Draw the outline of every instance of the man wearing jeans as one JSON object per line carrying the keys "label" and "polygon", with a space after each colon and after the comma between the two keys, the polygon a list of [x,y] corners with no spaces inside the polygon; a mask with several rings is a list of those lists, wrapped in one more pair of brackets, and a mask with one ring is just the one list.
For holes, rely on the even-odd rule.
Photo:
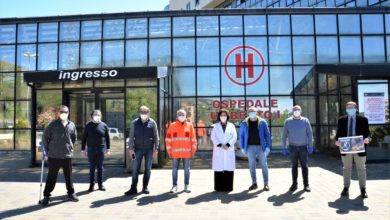
{"label": "man wearing jeans", "polygon": [[190,193],[189,185],[190,171],[190,159],[194,156],[197,149],[197,144],[195,132],[192,124],[186,120],[186,113],[183,109],[177,110],[177,118],[176,122],[170,124],[167,133],[165,141],[166,143],[166,149],[169,155],[172,159],[172,177],[173,185],[170,193],[177,193],[177,184],[179,164],[180,160],[183,160],[183,163],[185,175],[184,184],[185,185],[184,192]]}
{"label": "man wearing jeans", "polygon": [[141,164],[143,158],[145,158],[145,168],[143,180],[143,184],[142,193],[149,194],[148,185],[151,174],[152,163],[153,161],[153,157],[156,157],[158,153],[159,137],[157,125],[155,121],[150,118],[150,109],[144,105],[139,108],[139,118],[135,119],[131,124],[129,135],[128,151],[131,158],[133,158],[132,175],[132,184],[130,190],[124,193],[127,195],[137,194],[138,177]]}
{"label": "man wearing jeans", "polygon": [[264,191],[269,191],[268,178],[268,172],[267,157],[270,151],[270,135],[268,127],[266,120],[263,119],[257,116],[257,111],[255,107],[250,107],[248,111],[249,116],[241,123],[240,128],[239,134],[240,146],[242,153],[247,154],[249,163],[250,173],[252,180],[252,184],[249,188],[249,190],[254,190],[258,188],[257,184],[256,169],[256,156],[258,157],[262,170],[264,186]]}
{"label": "man wearing jeans", "polygon": [[307,156],[313,152],[312,141],[313,137],[310,122],[306,117],[301,116],[302,111],[300,106],[297,105],[292,108],[293,115],[287,119],[284,123],[282,141],[282,151],[283,155],[287,155],[288,151],[286,143],[287,139],[289,144],[290,158],[292,166],[292,184],[289,190],[293,192],[297,189],[298,167],[298,160],[301,166],[303,179],[304,189],[306,192],[310,192],[311,190],[309,186],[308,175],[308,167]]}

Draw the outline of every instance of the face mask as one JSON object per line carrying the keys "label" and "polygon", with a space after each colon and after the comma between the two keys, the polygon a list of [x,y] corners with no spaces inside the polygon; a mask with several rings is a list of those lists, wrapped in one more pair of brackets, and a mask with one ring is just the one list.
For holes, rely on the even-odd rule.
{"label": "face mask", "polygon": [[181,122],[184,122],[186,118],[186,116],[178,116],[178,120]]}
{"label": "face mask", "polygon": [[61,113],[60,116],[59,116],[62,121],[64,121],[68,119],[68,114],[66,113]]}
{"label": "face mask", "polygon": [[294,111],[293,112],[293,116],[297,118],[301,116],[301,111],[297,110],[296,110]]}
{"label": "face mask", "polygon": [[249,112],[249,117],[252,118],[256,118],[257,115],[256,112]]}
{"label": "face mask", "polygon": [[227,117],[226,116],[222,116],[221,115],[220,120],[222,123],[226,123],[227,119]]}
{"label": "face mask", "polygon": [[148,119],[148,115],[146,114],[140,114],[140,118],[145,121],[146,120]]}
{"label": "face mask", "polygon": [[356,109],[352,108],[348,109],[346,109],[347,114],[350,116],[354,116],[356,113]]}
{"label": "face mask", "polygon": [[93,116],[92,119],[93,117],[93,121],[98,122],[102,121],[101,120],[101,116]]}

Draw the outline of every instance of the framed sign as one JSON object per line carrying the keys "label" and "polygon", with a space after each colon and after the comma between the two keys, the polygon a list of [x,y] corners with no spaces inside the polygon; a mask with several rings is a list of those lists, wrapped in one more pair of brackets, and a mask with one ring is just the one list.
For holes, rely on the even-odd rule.
{"label": "framed sign", "polygon": [[370,124],[385,124],[386,122],[386,115],[385,98],[385,94],[382,92],[371,93],[367,92],[368,93],[364,93],[364,116],[368,118],[369,125]]}
{"label": "framed sign", "polygon": [[364,141],[364,140],[363,136],[354,136],[350,137],[343,137],[338,139],[338,140],[340,143],[340,153],[343,154],[352,154],[365,152]]}

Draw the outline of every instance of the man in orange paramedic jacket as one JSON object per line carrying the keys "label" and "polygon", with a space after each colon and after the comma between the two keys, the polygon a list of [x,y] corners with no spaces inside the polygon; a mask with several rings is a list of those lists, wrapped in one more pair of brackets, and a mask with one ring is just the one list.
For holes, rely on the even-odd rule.
{"label": "man in orange paramedic jacket", "polygon": [[169,155],[172,159],[172,174],[173,186],[170,192],[175,194],[177,191],[177,183],[179,163],[182,159],[184,168],[185,178],[184,182],[185,186],[184,191],[188,193],[190,192],[189,188],[190,166],[190,160],[194,155],[197,149],[197,144],[195,132],[193,125],[186,120],[186,111],[182,109],[177,111],[177,120],[169,125],[165,141],[166,143],[166,149]]}

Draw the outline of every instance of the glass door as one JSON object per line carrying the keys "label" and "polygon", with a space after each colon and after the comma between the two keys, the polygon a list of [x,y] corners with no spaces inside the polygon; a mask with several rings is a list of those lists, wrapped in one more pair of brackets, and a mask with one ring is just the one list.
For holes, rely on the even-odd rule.
{"label": "glass door", "polygon": [[85,126],[91,119],[90,115],[93,109],[95,109],[95,94],[88,92],[74,92],[66,94],[68,100],[69,110],[69,119],[75,124],[77,131],[77,139],[76,143],[74,147],[74,158],[73,163],[87,163],[88,161],[80,156],[81,148],[81,142],[84,129]]}
{"label": "glass door", "polygon": [[368,147],[367,151],[367,160],[390,160],[390,135],[389,112],[389,95],[388,97],[389,85],[388,80],[358,80],[358,97],[359,113],[363,115],[368,118],[370,129],[371,136],[372,140]]}
{"label": "glass door", "polygon": [[124,164],[124,153],[126,145],[125,142],[125,114],[124,92],[103,92],[98,94],[99,108],[102,113],[102,120],[107,124],[109,128],[111,148],[110,150],[111,156],[105,159],[105,164]]}

